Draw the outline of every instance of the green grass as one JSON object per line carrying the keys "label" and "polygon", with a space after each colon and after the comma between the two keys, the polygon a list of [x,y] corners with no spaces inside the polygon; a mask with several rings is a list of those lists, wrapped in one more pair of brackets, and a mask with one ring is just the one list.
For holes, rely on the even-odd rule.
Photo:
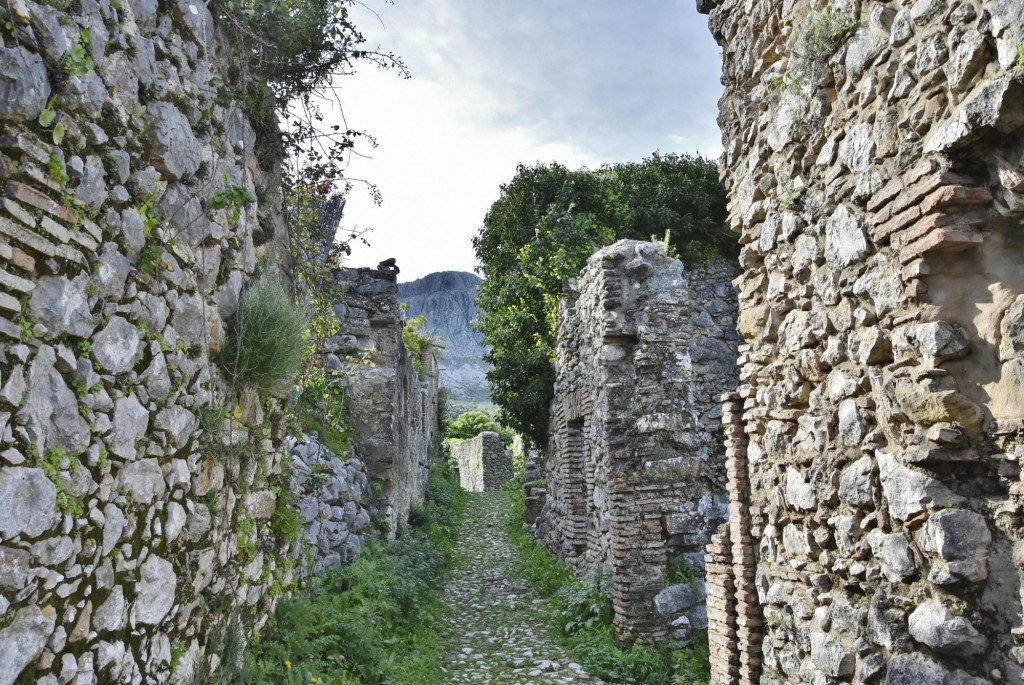
{"label": "green grass", "polygon": [[519,571],[540,596],[550,599],[550,615],[553,637],[568,648],[574,657],[588,672],[609,682],[631,685],[704,685],[710,680],[709,652],[706,633],[700,634],[696,645],[683,650],[675,649],[668,643],[658,652],[636,645],[626,649],[619,645],[611,625],[612,613],[606,580],[599,575],[588,577],[584,583],[578,580],[522,527],[525,512],[521,475],[509,483],[504,492],[512,500],[511,513],[507,522],[508,533],[520,556]]}
{"label": "green grass", "polygon": [[448,647],[438,628],[446,610],[440,598],[453,560],[454,540],[466,498],[452,479],[439,465],[431,471],[427,485],[427,500],[420,509],[420,519],[405,530],[392,544],[377,543],[366,548],[354,562],[318,579],[309,593],[280,602],[266,635],[247,655],[245,676],[237,682],[265,684],[309,683],[314,676],[321,685],[441,685],[447,681],[439,666]]}

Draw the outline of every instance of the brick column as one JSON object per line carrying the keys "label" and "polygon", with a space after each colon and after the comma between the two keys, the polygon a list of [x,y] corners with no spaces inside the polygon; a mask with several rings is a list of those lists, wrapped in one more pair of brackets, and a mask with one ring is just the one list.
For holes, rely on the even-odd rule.
{"label": "brick column", "polygon": [[746,454],[747,441],[742,418],[743,401],[739,392],[723,395],[723,422],[726,434],[726,467],[729,497],[729,518],[706,550],[709,633],[712,672],[711,685],[755,685],[758,681],[761,659],[762,620],[755,584],[756,561],[751,533],[749,482]]}

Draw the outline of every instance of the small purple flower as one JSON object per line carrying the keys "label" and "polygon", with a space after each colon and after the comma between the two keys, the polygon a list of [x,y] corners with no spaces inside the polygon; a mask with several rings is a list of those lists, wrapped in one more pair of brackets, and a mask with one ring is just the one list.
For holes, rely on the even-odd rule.
{"label": "small purple flower", "polygon": [[251,507],[250,503],[247,501],[243,503],[243,505],[244,509],[248,511]]}

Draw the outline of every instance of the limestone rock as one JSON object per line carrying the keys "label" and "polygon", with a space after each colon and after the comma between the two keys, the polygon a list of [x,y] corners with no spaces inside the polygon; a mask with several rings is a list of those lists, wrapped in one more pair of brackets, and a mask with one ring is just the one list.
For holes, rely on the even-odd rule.
{"label": "limestone rock", "polygon": [[695,605],[705,599],[703,584],[687,583],[682,583],[669,586],[656,595],[654,600],[656,609],[662,616],[674,617],[690,609]]}
{"label": "limestone rock", "polygon": [[166,484],[158,460],[154,458],[148,458],[125,464],[118,473],[117,484],[119,488],[123,488],[133,501],[139,504],[150,504],[163,498],[166,491]]}
{"label": "limestone rock", "polygon": [[814,663],[822,672],[829,676],[837,678],[852,675],[855,669],[856,657],[852,649],[846,647],[838,640],[830,634],[821,632],[812,632],[811,637],[811,656]]}
{"label": "limestone rock", "polygon": [[1013,359],[1024,357],[1024,296],[1018,296],[1004,314],[1000,323],[1001,338],[999,348],[999,359],[1004,362]]}
{"label": "limestone rock", "polygon": [[269,520],[273,515],[277,505],[277,500],[275,494],[269,490],[252,491],[246,499],[245,506],[250,516],[257,520]]}
{"label": "limestone rock", "polygon": [[882,489],[889,505],[889,512],[899,520],[904,521],[927,508],[935,508],[957,504],[962,500],[937,480],[923,473],[901,465],[893,456],[882,452],[877,452],[876,456],[879,464],[879,472]]}
{"label": "limestone rock", "polygon": [[92,282],[95,287],[97,295],[101,297],[118,297],[123,293],[126,280],[132,265],[127,257],[121,252],[115,243],[105,243],[94,273]]}
{"label": "limestone rock", "polygon": [[87,450],[90,440],[90,433],[88,424],[76,409],[69,411],[68,407],[77,407],[78,401],[74,394],[66,384],[62,375],[54,368],[56,356],[53,348],[46,346],[40,348],[30,368],[27,399],[24,406],[18,413],[19,420],[24,422],[30,437],[41,455],[54,447],[61,447],[71,456],[76,456]]}
{"label": "limestone rock", "polygon": [[867,536],[867,540],[871,548],[872,554],[880,563],[882,571],[888,580],[895,583],[901,583],[916,572],[916,564],[907,539],[902,533],[886,534],[877,529],[872,529]]}
{"label": "limestone rock", "polygon": [[42,652],[55,626],[55,614],[52,608],[41,609],[37,606],[30,606],[17,611],[9,625],[0,631],[0,685],[13,685],[25,667],[36,660]]}
{"label": "limestone rock", "polygon": [[873,461],[869,456],[864,456],[846,468],[841,474],[838,494],[841,501],[856,507],[868,506],[873,503],[872,483]]}
{"label": "limestone rock", "polygon": [[840,268],[849,265],[865,256],[868,250],[868,243],[860,219],[846,205],[842,205],[835,210],[827,222],[825,230],[825,254],[826,262],[834,267]]}
{"label": "limestone rock", "polygon": [[173,542],[181,533],[187,521],[187,514],[183,506],[176,502],[171,501],[167,503],[166,514],[166,518],[164,524],[164,534],[168,542]]}
{"label": "limestone rock", "polygon": [[0,470],[0,534],[9,539],[17,535],[23,535],[30,538],[37,537],[52,527],[59,518],[56,512],[56,487],[39,468],[11,467]]}
{"label": "limestone rock", "polygon": [[104,369],[113,374],[119,374],[124,373],[132,369],[140,351],[141,341],[137,328],[120,316],[113,316],[106,327],[95,335],[92,339],[92,353],[96,360]]}
{"label": "limestone rock", "polygon": [[909,615],[909,632],[914,639],[941,653],[959,656],[971,656],[982,653],[987,649],[988,643],[987,639],[978,633],[970,621],[961,616],[955,616],[937,600],[930,600],[921,604]]}
{"label": "limestone rock", "polygon": [[101,552],[105,556],[111,552],[116,544],[120,541],[127,522],[125,516],[117,506],[112,503],[108,503],[103,510],[104,524],[103,522]]}
{"label": "limestone rock", "polygon": [[790,505],[798,509],[806,511],[815,509],[817,505],[817,500],[814,485],[806,482],[802,473],[798,470],[792,467],[787,467],[786,492],[787,499]]}
{"label": "limestone rock", "polygon": [[201,149],[188,120],[173,104],[166,102],[158,102],[149,106],[146,112],[147,129],[153,154],[152,163],[172,179],[177,180],[192,174],[197,170],[202,160]]}
{"label": "limestone rock", "polygon": [[108,596],[94,611],[92,619],[92,629],[100,633],[121,631],[127,623],[127,603],[121,586],[115,586]]}
{"label": "limestone rock", "polygon": [[0,589],[14,593],[23,589],[29,581],[30,575],[30,553],[24,550],[0,545]]}
{"label": "limestone rock", "polygon": [[91,335],[95,327],[95,320],[90,311],[86,291],[89,281],[87,274],[80,274],[72,280],[61,276],[43,276],[36,281],[36,286],[29,301],[29,311],[33,319],[47,328],[49,337],[55,337],[64,334],[85,338]]}
{"label": "limestone rock", "polygon": [[136,455],[136,443],[144,437],[148,428],[149,420],[149,413],[132,393],[125,397],[119,398],[115,403],[113,428],[107,443],[110,452],[126,459],[133,459]]}
{"label": "limestone rock", "polygon": [[154,420],[154,428],[166,432],[169,444],[172,448],[181,448],[187,444],[198,425],[198,420],[193,413],[182,407],[175,405],[159,411]]}
{"label": "limestone rock", "polygon": [[0,46],[0,120],[17,122],[35,120],[46,106],[51,92],[49,79],[44,61],[40,56],[19,46],[8,48]]}
{"label": "limestone rock", "polygon": [[984,581],[988,576],[988,555],[992,537],[984,518],[979,514],[962,509],[946,509],[932,514],[919,533],[918,542],[922,551],[938,554],[939,559],[934,562],[928,577],[929,581],[942,585],[954,583],[964,580],[975,582]]}
{"label": "limestone rock", "polygon": [[131,614],[133,626],[140,624],[149,625],[158,625],[173,607],[177,578],[171,563],[153,554],[142,564],[139,581],[136,585],[136,596]]}

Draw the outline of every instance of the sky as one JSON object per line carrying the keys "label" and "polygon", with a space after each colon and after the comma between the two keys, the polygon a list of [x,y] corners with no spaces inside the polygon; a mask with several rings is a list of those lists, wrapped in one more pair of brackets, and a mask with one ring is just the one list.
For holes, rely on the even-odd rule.
{"label": "sky", "polygon": [[[722,149],[716,121],[721,54],[693,0],[576,0],[393,0],[364,0],[352,9],[354,22],[367,38],[367,47],[397,54],[408,67],[410,78],[365,64],[336,81],[344,125],[373,135],[378,146],[358,145],[345,174],[358,182],[347,200],[341,231],[373,229],[366,236],[371,246],[354,245],[348,266],[372,266],[393,256],[401,269],[400,282],[410,281],[439,270],[472,271],[477,263],[471,244],[490,205],[499,197],[501,184],[512,180],[518,164],[558,162],[571,168],[596,168],[605,163],[639,161],[654,151],[699,154],[716,160]],[[375,184],[384,199],[379,207],[359,180]]]}

